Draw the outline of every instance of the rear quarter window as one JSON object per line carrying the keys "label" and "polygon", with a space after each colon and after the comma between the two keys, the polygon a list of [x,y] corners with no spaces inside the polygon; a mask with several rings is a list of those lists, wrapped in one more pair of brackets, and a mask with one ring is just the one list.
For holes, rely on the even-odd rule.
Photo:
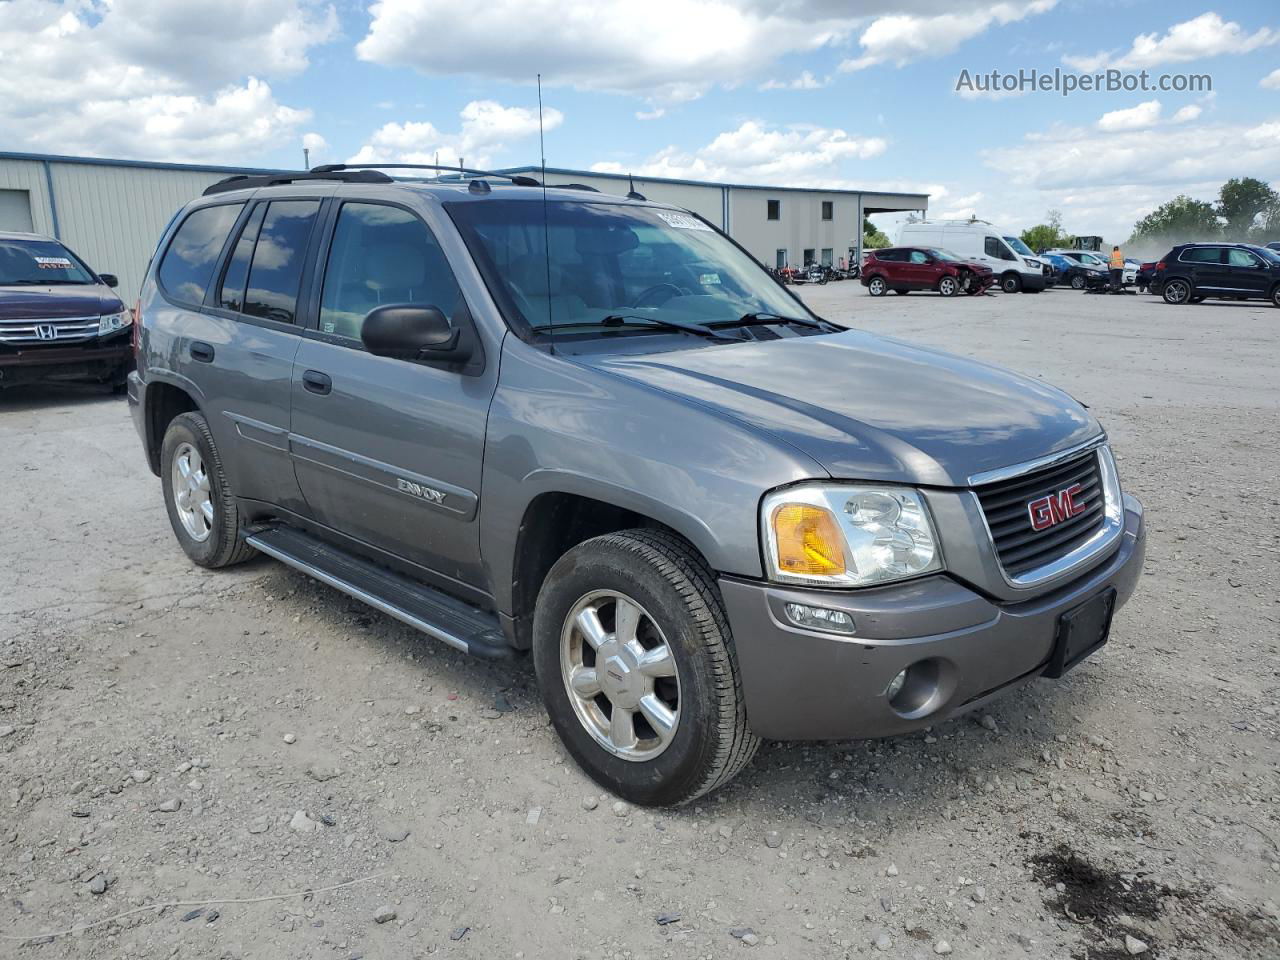
{"label": "rear quarter window", "polygon": [[160,288],[172,299],[197,305],[203,302],[220,255],[229,234],[243,208],[243,202],[203,207],[192,212],[180,225],[166,251],[157,272]]}

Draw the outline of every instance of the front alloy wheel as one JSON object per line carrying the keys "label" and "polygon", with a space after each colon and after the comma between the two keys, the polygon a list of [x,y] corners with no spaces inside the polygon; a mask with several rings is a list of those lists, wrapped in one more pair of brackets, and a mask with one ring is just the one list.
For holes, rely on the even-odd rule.
{"label": "front alloy wheel", "polygon": [[1079,274],[1075,274],[1071,280],[1071,287],[1075,290],[1082,290],[1085,288],[1086,284],[1085,278]]}
{"label": "front alloy wheel", "polygon": [[561,675],[574,710],[585,729],[607,751],[626,760],[645,761],[659,756],[670,744],[678,727],[680,711],[679,678],[675,658],[658,624],[636,601],[619,592],[600,589],[581,598],[565,620],[561,641]]}
{"label": "front alloy wheel", "polygon": [[950,297],[955,295],[959,288],[955,278],[949,276],[945,276],[940,279],[938,286],[938,292],[944,297]]}

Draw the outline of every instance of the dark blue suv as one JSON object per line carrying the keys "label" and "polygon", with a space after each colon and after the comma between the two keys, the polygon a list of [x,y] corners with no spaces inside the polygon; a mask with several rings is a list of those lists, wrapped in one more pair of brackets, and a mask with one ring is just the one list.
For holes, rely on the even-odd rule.
{"label": "dark blue suv", "polygon": [[1166,303],[1177,305],[1202,302],[1207,298],[1244,300],[1265,299],[1280,307],[1280,252],[1256,245],[1239,243],[1188,243],[1175,246],[1157,263],[1151,285],[1152,292],[1162,296]]}

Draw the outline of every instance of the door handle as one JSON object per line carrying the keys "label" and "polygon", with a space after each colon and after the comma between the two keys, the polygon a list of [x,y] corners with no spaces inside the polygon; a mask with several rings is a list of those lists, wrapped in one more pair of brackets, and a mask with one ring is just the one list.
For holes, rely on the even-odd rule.
{"label": "door handle", "polygon": [[316,370],[306,370],[302,375],[303,386],[310,392],[320,395],[327,395],[332,391],[332,381],[328,375]]}
{"label": "door handle", "polygon": [[189,347],[190,356],[195,360],[206,363],[209,363],[213,361],[215,354],[213,346],[207,343],[200,341],[193,341]]}

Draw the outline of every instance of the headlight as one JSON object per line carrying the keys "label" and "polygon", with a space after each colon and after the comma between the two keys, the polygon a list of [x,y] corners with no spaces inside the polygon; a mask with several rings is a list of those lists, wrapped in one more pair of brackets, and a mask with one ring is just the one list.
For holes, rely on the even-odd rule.
{"label": "headlight", "polygon": [[1042,267],[1041,263],[1037,260],[1032,259],[1028,258],[1024,258],[1024,261],[1027,266],[1038,270]]}
{"label": "headlight", "polygon": [[130,312],[126,311],[101,316],[99,323],[98,334],[100,336],[112,333],[125,328],[132,323],[132,318]]}
{"label": "headlight", "polygon": [[764,499],[761,522],[770,577],[779,582],[827,586],[863,586],[906,578],[942,569],[941,550],[926,506],[919,492],[909,487],[808,484],[776,491]]}

